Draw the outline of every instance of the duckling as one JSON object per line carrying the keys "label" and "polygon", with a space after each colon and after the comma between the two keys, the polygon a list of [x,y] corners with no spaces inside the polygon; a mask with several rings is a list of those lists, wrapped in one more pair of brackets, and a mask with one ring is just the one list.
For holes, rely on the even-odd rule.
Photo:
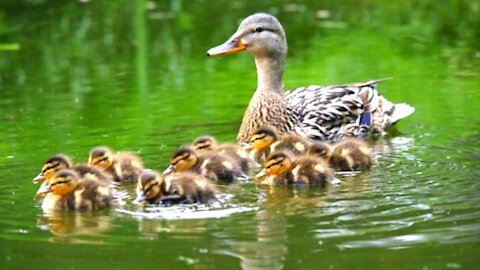
{"label": "duckling", "polygon": [[294,177],[292,171],[293,162],[290,154],[286,152],[279,152],[273,153],[269,157],[264,164],[264,169],[257,174],[256,178],[266,177],[261,183],[266,185],[279,186],[283,186],[292,185],[294,182]]}
{"label": "duckling", "polygon": [[325,142],[323,142],[317,141],[319,142],[314,142],[309,146],[307,151],[306,153],[307,155],[317,157],[322,159],[326,161],[329,161],[332,153],[332,147],[329,143]]}
{"label": "duckling", "polygon": [[323,159],[318,158],[310,156],[302,156],[295,159],[294,165],[292,169],[292,173],[294,178],[294,185],[298,185],[301,186],[305,185],[326,186],[327,183],[334,184],[338,183],[340,181],[334,177],[334,170],[329,166],[328,162]]}
{"label": "duckling", "polygon": [[207,203],[209,204],[217,201],[215,188],[209,181],[209,180],[199,174],[187,172],[169,174],[163,179],[157,172],[145,169],[139,177],[137,188],[137,199],[134,201],[138,203],[146,200],[149,204],[168,203]]}
{"label": "duckling", "polygon": [[297,135],[293,134],[285,134],[280,136],[278,132],[274,127],[270,126],[265,126],[260,128],[255,132],[250,141],[250,144],[245,147],[251,151],[252,155],[257,161],[264,162],[270,153],[277,151],[286,150],[290,151],[294,154],[303,154],[309,149],[310,142],[303,138]]}
{"label": "duckling", "polygon": [[276,129],[270,126],[265,126],[256,130],[252,137],[250,139],[249,143],[245,144],[244,148],[250,153],[249,156],[257,162],[262,163],[266,160],[270,153],[270,146],[276,141],[277,141],[280,135],[278,133]]}
{"label": "duckling", "polygon": [[45,211],[65,209],[76,210],[98,210],[109,206],[113,198],[112,193],[112,188],[108,185],[100,181],[93,175],[88,174],[82,177],[72,169],[65,169],[61,170],[51,178],[44,183],[46,183],[39,192],[47,194],[42,204],[42,209]]}
{"label": "duckling", "polygon": [[203,155],[199,155],[190,147],[186,146],[182,146],[175,151],[170,160],[170,166],[162,173],[165,175],[174,172],[181,172],[185,171],[196,172],[215,182],[219,181],[223,181],[228,183],[234,180],[247,180],[248,176],[242,170],[239,164],[238,164],[228,156],[217,153],[212,153]]}
{"label": "duckling", "polygon": [[264,164],[265,169],[255,176],[260,177],[267,176],[263,182],[263,184],[272,185],[293,185],[297,186],[312,185],[317,185],[324,186],[328,183],[336,183],[336,179],[334,176],[334,172],[324,160],[309,156],[301,156],[295,157],[290,153],[286,151],[279,151],[273,153]]}
{"label": "duckling", "polygon": [[333,146],[330,162],[331,167],[337,171],[347,171],[364,170],[368,169],[372,166],[373,162],[373,158],[367,143],[360,139],[354,138],[347,138],[340,141]]}
{"label": "duckling", "polygon": [[38,183],[42,181],[50,179],[59,171],[63,169],[73,169],[82,177],[88,174],[94,175],[100,181],[107,183],[111,183],[112,179],[108,175],[93,167],[87,164],[76,164],[72,165],[72,163],[69,157],[61,154],[56,155],[52,156],[44,162],[41,171],[37,176],[33,178],[32,183]]}
{"label": "duckling", "polygon": [[132,153],[128,152],[121,152],[113,153],[111,149],[103,146],[99,146],[91,150],[88,161],[89,164],[111,175],[115,182],[136,182],[140,173],[143,169],[143,164],[140,158],[136,155]]}
{"label": "duckling", "polygon": [[192,148],[200,155],[214,152],[227,155],[236,161],[240,164],[243,171],[246,172],[251,168],[258,167],[258,164],[248,157],[248,152],[239,145],[231,143],[225,143],[219,144],[215,138],[211,136],[202,136],[195,139],[192,143]]}

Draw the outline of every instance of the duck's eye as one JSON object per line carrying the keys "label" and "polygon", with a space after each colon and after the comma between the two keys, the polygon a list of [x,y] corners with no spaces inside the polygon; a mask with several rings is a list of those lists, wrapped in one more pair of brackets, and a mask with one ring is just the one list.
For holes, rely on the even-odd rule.
{"label": "duck's eye", "polygon": [[254,29],[254,33],[255,32],[259,33],[264,31],[264,28],[262,27],[258,27]]}

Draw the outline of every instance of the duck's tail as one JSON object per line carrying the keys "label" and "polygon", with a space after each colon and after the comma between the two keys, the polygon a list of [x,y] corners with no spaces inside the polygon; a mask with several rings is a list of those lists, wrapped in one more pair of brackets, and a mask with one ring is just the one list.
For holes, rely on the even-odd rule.
{"label": "duck's tail", "polygon": [[391,117],[391,120],[392,124],[400,120],[401,119],[405,118],[412,114],[415,110],[415,108],[405,103],[397,103],[399,104],[394,104],[392,113],[390,117]]}

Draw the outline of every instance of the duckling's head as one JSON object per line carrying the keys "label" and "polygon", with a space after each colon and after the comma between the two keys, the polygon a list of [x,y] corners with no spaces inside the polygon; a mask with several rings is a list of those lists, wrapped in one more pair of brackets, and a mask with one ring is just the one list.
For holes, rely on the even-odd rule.
{"label": "duckling's head", "polygon": [[185,171],[193,167],[197,164],[198,160],[198,156],[197,154],[191,147],[187,146],[182,146],[176,150],[172,156],[170,160],[170,164],[168,168],[163,172],[164,175],[168,174],[172,172],[180,172]]}
{"label": "duckling's head", "polygon": [[278,139],[279,136],[275,128],[270,126],[266,126],[258,129],[253,135],[250,140],[250,143],[245,146],[246,150],[252,150],[261,151],[265,149]]}
{"label": "duckling's head", "polygon": [[161,186],[162,180],[160,174],[152,170],[145,170],[139,175],[136,189],[137,197],[134,202],[139,203],[146,200],[150,200],[159,197],[161,190]]}
{"label": "duckling's head", "polygon": [[79,176],[74,170],[68,169],[61,170],[50,179],[46,180],[47,182],[43,185],[41,187],[37,194],[48,193],[52,193],[58,195],[64,196],[69,194],[76,188],[78,184]]}
{"label": "duckling's head", "polygon": [[216,149],[218,145],[218,144],[215,138],[211,136],[202,136],[195,139],[192,144],[192,147],[195,151],[200,152],[208,152]]}
{"label": "duckling's head", "polygon": [[264,162],[264,168],[261,172],[256,175],[257,178],[265,176],[273,175],[275,176],[280,175],[292,168],[292,158],[290,154],[284,151],[279,151],[281,152],[276,152],[270,155],[268,159]]}
{"label": "duckling's head", "polygon": [[41,181],[50,179],[59,171],[63,169],[66,169],[71,168],[72,164],[70,160],[67,156],[63,155],[55,155],[51,157],[43,164],[41,172],[32,180],[33,183],[37,183]]}
{"label": "duckling's head", "polygon": [[98,146],[91,150],[90,153],[88,163],[93,166],[100,169],[105,170],[111,167],[113,163],[113,154],[110,148],[103,146]]}
{"label": "duckling's head", "polygon": [[244,19],[237,30],[227,42],[211,49],[207,53],[208,56],[224,55],[240,51],[246,50],[252,53],[256,57],[280,55],[285,56],[287,52],[287,44],[284,30],[279,21],[274,16],[264,13],[256,13]]}
{"label": "duckling's head", "polygon": [[332,154],[332,150],[330,145],[328,143],[324,142],[316,142],[312,144],[311,144],[307,152],[308,155],[311,155],[328,161],[330,158]]}

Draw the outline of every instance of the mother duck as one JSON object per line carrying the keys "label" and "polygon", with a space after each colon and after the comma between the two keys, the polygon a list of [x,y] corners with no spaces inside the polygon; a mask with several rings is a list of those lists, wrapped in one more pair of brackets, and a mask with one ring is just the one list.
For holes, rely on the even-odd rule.
{"label": "mother duck", "polygon": [[385,129],[401,119],[406,117],[414,112],[414,108],[404,103],[394,104],[379,95],[376,89],[376,85],[383,80],[373,80],[368,82],[333,86],[318,86],[314,85],[298,88],[285,92],[283,86],[282,79],[287,51],[287,44],[284,29],[274,16],[263,13],[258,13],[249,16],[242,21],[237,31],[223,44],[208,50],[207,55],[211,56],[224,55],[246,50],[254,56],[257,70],[258,86],[252,98],[244,115],[237,139],[241,142],[247,142],[258,128],[267,125],[275,126],[281,133],[294,132],[310,139],[335,141],[345,137],[363,137],[372,133],[383,133]]}

